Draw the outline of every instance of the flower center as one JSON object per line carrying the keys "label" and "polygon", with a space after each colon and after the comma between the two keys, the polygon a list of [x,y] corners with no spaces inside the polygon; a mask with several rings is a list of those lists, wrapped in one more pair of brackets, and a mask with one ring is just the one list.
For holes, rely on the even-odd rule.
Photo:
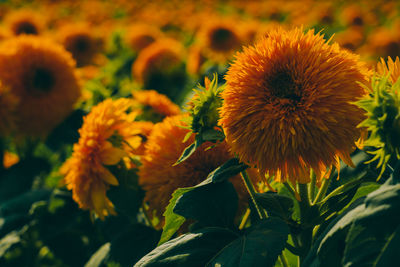
{"label": "flower center", "polygon": [[46,69],[42,68],[37,68],[34,72],[32,80],[32,88],[34,91],[46,93],[50,91],[51,91],[55,81],[52,72]]}
{"label": "flower center", "polygon": [[83,52],[87,51],[89,49],[90,45],[89,42],[90,44],[89,38],[86,36],[79,36],[76,41],[75,45],[76,49],[76,51]]}
{"label": "flower center", "polygon": [[219,28],[212,32],[211,37],[212,43],[212,47],[217,50],[230,50],[236,47],[238,43],[238,41],[234,33],[228,29],[223,28]]}
{"label": "flower center", "polygon": [[274,75],[270,76],[266,81],[266,86],[270,93],[274,96],[278,98],[281,98],[288,99],[296,101],[296,102],[300,100],[300,96],[296,93],[296,84],[291,76],[287,72],[283,71],[279,71]]}
{"label": "flower center", "polygon": [[15,31],[17,35],[24,34],[28,34],[37,35],[38,33],[37,29],[36,28],[32,23],[27,22],[23,22],[19,24]]}

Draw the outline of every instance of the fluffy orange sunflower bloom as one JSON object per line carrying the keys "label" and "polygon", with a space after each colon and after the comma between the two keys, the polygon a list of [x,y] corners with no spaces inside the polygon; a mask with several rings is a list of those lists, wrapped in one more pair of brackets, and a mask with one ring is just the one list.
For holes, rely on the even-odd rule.
{"label": "fluffy orange sunflower bloom", "polygon": [[400,76],[400,62],[399,57],[396,57],[395,61],[390,57],[388,57],[387,63],[385,62],[383,58],[381,58],[381,63],[380,61],[377,65],[377,73],[380,75],[387,75],[390,71],[390,80],[393,84],[397,81]]}
{"label": "fluffy orange sunflower bloom", "polygon": [[[142,159],[142,165],[139,169],[139,183],[146,192],[144,201],[148,204],[149,208],[148,214],[151,218],[155,215],[161,219],[173,192],[178,188],[194,186],[207,178],[208,174],[231,158],[227,145],[223,143],[209,150],[204,150],[212,143],[205,143],[188,159],[178,165],[173,166],[182,153],[184,149],[194,141],[194,136],[183,142],[185,136],[190,130],[181,127],[186,125],[181,121],[186,115],[180,115],[165,118],[163,122],[156,124],[153,129],[145,146],[145,153]],[[247,198],[247,193],[239,176],[235,176],[232,181],[239,194],[239,199],[243,199]],[[162,225],[162,220],[156,227],[161,229]]]}
{"label": "fluffy orange sunflower bloom", "polygon": [[132,91],[133,98],[138,104],[138,108],[142,109],[143,112],[149,111],[147,110],[150,109],[154,112],[163,117],[177,115],[180,113],[180,107],[175,104],[165,95],[161,94],[154,90],[142,90],[140,91]]}
{"label": "fluffy orange sunflower bloom", "polygon": [[358,61],[358,56],[341,49],[337,44],[328,44],[319,33],[315,35],[312,30],[304,34],[300,28],[289,31],[278,29],[270,32],[268,36],[251,47],[244,48],[243,52],[237,54],[235,62],[231,65],[226,76],[227,85],[222,94],[224,102],[220,112],[221,122],[232,151],[238,155],[242,161],[255,165],[262,171],[275,176],[276,181],[287,181],[305,183],[309,182],[309,171],[312,167],[320,179],[327,167],[337,163],[339,158],[349,165],[353,165],[350,157],[355,141],[360,137],[360,130],[356,127],[364,118],[364,112],[352,103],[364,95],[365,91],[360,83],[366,84],[368,71],[363,63]]}
{"label": "fluffy orange sunflower bloom", "polygon": [[16,125],[18,133],[23,135],[40,137],[44,137],[72,111],[75,103],[79,98],[81,90],[75,70],[75,64],[70,54],[59,45],[54,43],[49,40],[34,36],[22,35],[5,41],[0,48],[0,79],[2,83],[18,100],[18,104],[15,110]]}
{"label": "fluffy orange sunflower bloom", "polygon": [[124,157],[128,156],[140,145],[141,139],[137,136],[138,132],[132,125],[135,113],[127,113],[132,107],[132,100],[128,99],[122,99],[114,100],[108,99],[93,108],[89,114],[84,118],[84,122],[81,129],[79,130],[80,136],[78,143],[74,145],[72,157],[67,160],[59,171],[65,176],[64,181],[68,189],[72,190],[73,198],[79,205],[83,209],[88,209],[95,212],[101,219],[110,214],[116,214],[113,205],[106,195],[106,191],[110,185],[117,186],[119,181],[116,178],[105,166],[110,165],[115,165],[121,161]]}

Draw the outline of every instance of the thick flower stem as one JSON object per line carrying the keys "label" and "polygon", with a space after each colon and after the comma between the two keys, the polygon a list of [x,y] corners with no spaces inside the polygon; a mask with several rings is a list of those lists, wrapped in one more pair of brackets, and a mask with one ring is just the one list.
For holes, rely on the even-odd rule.
{"label": "thick flower stem", "polygon": [[260,219],[264,219],[268,217],[267,216],[265,212],[259,206],[255,198],[256,192],[252,183],[246,171],[245,170],[241,172],[241,176],[243,181],[255,207],[260,218]]}

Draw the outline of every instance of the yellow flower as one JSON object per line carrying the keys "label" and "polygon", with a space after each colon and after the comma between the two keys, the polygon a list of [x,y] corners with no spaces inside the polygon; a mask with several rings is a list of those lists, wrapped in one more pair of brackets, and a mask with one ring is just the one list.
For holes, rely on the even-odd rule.
{"label": "yellow flower", "polygon": [[72,112],[74,106],[80,95],[81,90],[75,70],[75,64],[69,53],[65,51],[62,47],[54,43],[49,40],[34,36],[22,35],[5,41],[0,48],[0,78],[2,85],[9,89],[11,93],[17,98],[18,102],[15,111],[17,133],[28,136],[44,137],[67,116]]}
{"label": "yellow flower", "polygon": [[278,29],[270,32],[268,36],[251,47],[244,48],[243,52],[237,54],[235,62],[231,65],[226,76],[227,85],[222,94],[224,101],[220,112],[222,125],[232,152],[237,154],[241,160],[257,166],[261,171],[275,176],[275,180],[283,182],[288,179],[292,182],[309,183],[309,171],[312,167],[320,180],[327,167],[337,163],[339,158],[349,165],[353,166],[350,156],[355,142],[360,136],[360,130],[356,127],[364,118],[364,112],[352,103],[364,95],[365,91],[359,83],[367,83],[367,70],[363,64],[359,62],[357,56],[339,48],[337,44],[329,45],[319,33],[315,35],[312,30],[304,34],[300,28],[289,31]]}
{"label": "yellow flower", "polygon": [[141,144],[141,139],[138,135],[138,130],[134,128],[132,123],[135,117],[135,113],[128,113],[132,106],[132,100],[128,99],[122,99],[114,100],[108,99],[93,108],[91,112],[84,118],[83,127],[79,130],[80,136],[79,142],[74,145],[72,157],[67,160],[61,168],[60,171],[65,177],[64,181],[68,189],[72,190],[73,198],[79,205],[83,209],[88,209],[96,213],[101,219],[110,214],[116,214],[113,205],[106,195],[106,191],[110,185],[117,186],[119,181],[116,178],[105,166],[110,165],[115,165],[120,162],[123,158],[130,155]]}

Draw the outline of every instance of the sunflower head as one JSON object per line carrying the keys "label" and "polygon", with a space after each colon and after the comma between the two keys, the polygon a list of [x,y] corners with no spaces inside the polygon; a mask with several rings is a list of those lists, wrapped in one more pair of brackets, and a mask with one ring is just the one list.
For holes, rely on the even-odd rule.
{"label": "sunflower head", "polygon": [[20,134],[39,137],[44,137],[72,111],[75,103],[78,99],[80,95],[80,87],[75,68],[75,64],[69,53],[65,51],[62,47],[46,39],[34,36],[22,35],[3,42],[0,48],[0,79],[3,85],[8,88],[10,93],[18,99],[18,104],[15,110],[15,115],[17,130]]}
{"label": "sunflower head", "polygon": [[[397,58],[395,63],[389,57],[387,67],[383,59],[378,68],[378,75],[372,81],[372,92],[356,103],[367,112],[368,116],[360,125],[360,127],[366,127],[370,133],[368,139],[364,141],[363,145],[374,148],[373,151],[368,151],[375,156],[370,161],[378,161],[377,168],[382,169],[378,178],[380,178],[390,160],[394,158],[400,159],[400,83],[397,76],[392,76],[398,68],[399,59]],[[384,71],[379,71],[384,69]]]}
{"label": "sunflower head", "polygon": [[14,35],[19,35],[23,34],[30,35],[37,35],[41,34],[44,28],[45,23],[41,17],[36,12],[29,10],[20,10],[11,13],[10,15],[6,17],[6,23],[8,24],[11,31]]}
{"label": "sunflower head", "polygon": [[198,36],[199,41],[203,47],[207,57],[217,62],[225,63],[227,59],[228,59],[232,56],[234,52],[240,48],[243,41],[242,39],[241,32],[231,25],[235,25],[230,21],[215,20],[211,20],[200,29]]}
{"label": "sunflower head", "polygon": [[86,25],[82,25],[67,25],[63,27],[59,30],[59,39],[64,48],[71,53],[76,62],[78,67],[84,66],[89,64],[93,62],[94,58],[101,48],[102,43],[100,39],[93,35],[93,31]]}
{"label": "sunflower head", "polygon": [[80,140],[73,146],[73,154],[64,164],[59,171],[65,176],[64,181],[68,189],[72,190],[73,198],[79,205],[83,209],[88,209],[94,212],[103,220],[106,215],[115,214],[113,205],[106,195],[106,191],[111,185],[116,187],[119,183],[116,177],[105,166],[116,165],[125,157],[131,156],[134,150],[140,146],[141,138],[138,136],[139,130],[132,125],[136,113],[132,113],[132,100],[122,98],[115,101],[108,99],[94,107],[91,111],[84,119],[83,125],[79,131],[80,135]]}
{"label": "sunflower head", "polygon": [[242,161],[255,165],[262,171],[274,175],[277,181],[284,181],[288,179],[292,182],[309,183],[309,171],[311,167],[320,179],[328,166],[337,163],[339,157],[351,166],[352,164],[349,154],[354,148],[354,142],[360,137],[360,130],[356,127],[364,118],[364,112],[353,103],[366,93],[361,84],[366,84],[368,72],[364,64],[360,63],[357,56],[343,50],[336,44],[328,44],[321,35],[310,31],[303,33],[302,29],[284,30],[280,28],[272,31],[253,46],[245,48],[243,52],[237,54],[236,59],[230,67],[226,76],[226,87],[221,95],[224,101],[220,110],[221,122],[232,151],[238,155]]}
{"label": "sunflower head", "polygon": [[142,50],[141,51],[132,66],[132,74],[135,80],[145,89],[154,89],[161,93],[166,95],[174,101],[176,101],[182,94],[182,90],[186,79],[186,75],[184,61],[184,49],[181,43],[172,39],[160,39],[150,45]]}

